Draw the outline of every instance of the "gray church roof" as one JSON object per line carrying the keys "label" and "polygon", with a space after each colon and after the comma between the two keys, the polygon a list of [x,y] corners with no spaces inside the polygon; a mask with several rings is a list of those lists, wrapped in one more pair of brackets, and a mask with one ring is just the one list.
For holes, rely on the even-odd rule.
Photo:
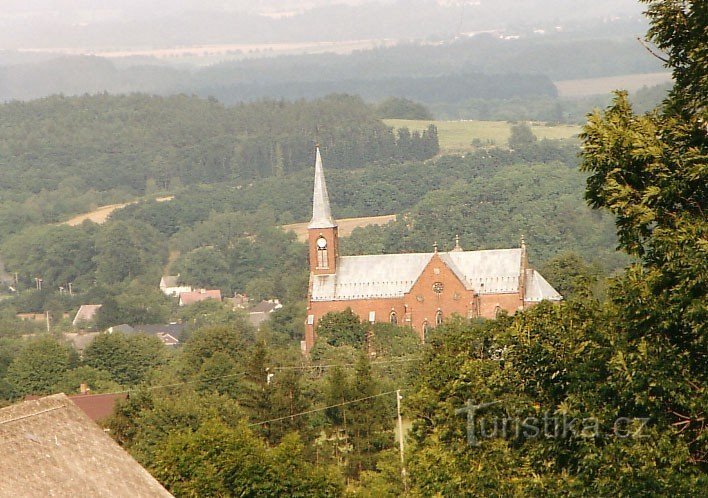
{"label": "gray church roof", "polygon": [[[409,292],[435,253],[414,253],[412,254],[398,254],[355,256],[346,256],[338,258],[336,274],[326,275],[312,275],[311,300],[316,301],[323,301],[402,297]],[[443,262],[456,274],[466,288],[481,294],[514,293],[519,292],[519,277],[523,252],[521,248],[475,251],[454,251],[438,254]],[[541,275],[532,270],[527,270],[526,292],[528,296],[526,301],[561,300],[560,296]]]}
{"label": "gray church roof", "polygon": [[557,301],[562,300],[562,296],[536,271],[532,269],[526,269],[526,286],[525,301],[532,302],[538,302],[545,300]]}
{"label": "gray church roof", "polygon": [[316,150],[315,173],[313,199],[313,216],[307,228],[329,228],[337,226],[335,221],[332,216],[330,206],[328,193],[323,170],[322,160],[318,146]]}

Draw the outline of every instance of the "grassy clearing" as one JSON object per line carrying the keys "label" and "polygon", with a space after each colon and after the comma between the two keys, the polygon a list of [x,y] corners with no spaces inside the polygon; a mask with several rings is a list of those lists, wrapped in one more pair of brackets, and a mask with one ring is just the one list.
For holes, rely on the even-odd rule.
{"label": "grassy clearing", "polygon": [[[339,219],[337,220],[339,235],[345,237],[350,235],[355,228],[364,227],[371,225],[383,225],[396,220],[396,215],[382,215],[384,216],[363,217]],[[293,231],[301,242],[307,241],[308,235],[308,222],[285,225],[282,228],[286,231]]]}
{"label": "grassy clearing", "polygon": [[[478,139],[485,143],[490,141],[498,145],[505,145],[510,135],[511,124],[505,121],[485,121],[471,120],[449,121],[404,120],[396,119],[387,119],[383,121],[389,126],[396,128],[408,127],[411,131],[416,130],[422,131],[431,123],[437,125],[441,150],[447,152],[465,151],[474,149],[471,143],[473,139]],[[575,125],[547,125],[543,123],[530,123],[534,134],[541,139],[567,139],[575,136],[580,132],[580,127]]]}
{"label": "grassy clearing", "polygon": [[[62,223],[71,226],[75,226],[79,225],[85,221],[90,221],[99,224],[105,223],[113,212],[126,206],[137,203],[139,201],[133,201],[128,203],[124,203],[102,206],[92,211],[77,215]],[[165,202],[173,199],[175,197],[170,195],[156,198],[156,202]]]}
{"label": "grassy clearing", "polygon": [[645,86],[651,86],[671,82],[671,73],[665,72],[632,74],[607,77],[554,81],[561,98],[577,98],[598,95],[607,94],[614,90],[623,89],[630,91],[635,91]]}

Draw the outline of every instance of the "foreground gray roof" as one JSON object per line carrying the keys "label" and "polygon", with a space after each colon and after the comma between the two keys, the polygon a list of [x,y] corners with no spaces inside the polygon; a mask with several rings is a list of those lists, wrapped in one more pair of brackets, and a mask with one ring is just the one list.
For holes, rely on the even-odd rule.
{"label": "foreground gray roof", "polygon": [[46,496],[61,497],[164,497],[171,496],[159,483],[64,394],[58,394],[13,405],[0,409],[0,468],[3,474],[0,480],[0,496],[21,498]]}
{"label": "foreground gray roof", "polygon": [[[400,254],[352,256],[339,257],[337,264],[337,273],[332,275],[312,275],[311,300],[318,301],[351,300],[377,298],[391,298],[402,297],[409,292],[435,253]],[[443,262],[454,272],[467,289],[483,294],[517,293],[519,289],[519,280],[523,250],[519,248],[474,251],[454,251],[438,254]],[[526,291],[531,297],[530,301],[539,301],[543,299],[558,300],[562,298],[536,271],[528,270],[527,277]]]}

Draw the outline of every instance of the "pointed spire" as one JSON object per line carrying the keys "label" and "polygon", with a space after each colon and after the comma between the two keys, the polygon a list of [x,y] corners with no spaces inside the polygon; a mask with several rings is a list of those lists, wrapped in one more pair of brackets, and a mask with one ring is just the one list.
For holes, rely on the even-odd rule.
{"label": "pointed spire", "polygon": [[434,252],[437,253],[438,253],[438,244],[436,240],[434,243]]}
{"label": "pointed spire", "polygon": [[315,171],[313,201],[313,215],[308,228],[329,228],[337,226],[332,216],[330,206],[328,194],[323,170],[323,166],[319,148],[317,144],[316,149]]}
{"label": "pointed spire", "polygon": [[520,248],[525,249],[526,247],[525,238],[523,234],[521,234]]}

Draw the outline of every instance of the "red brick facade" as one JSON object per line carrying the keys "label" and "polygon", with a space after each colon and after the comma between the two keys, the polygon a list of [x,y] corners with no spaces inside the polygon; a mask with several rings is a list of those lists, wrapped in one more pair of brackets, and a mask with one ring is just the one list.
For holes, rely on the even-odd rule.
{"label": "red brick facade", "polygon": [[[468,318],[494,318],[501,309],[511,313],[524,307],[523,296],[519,293],[487,294],[479,295],[475,292],[467,289],[457,276],[438,255],[434,254],[430,261],[408,293],[402,297],[329,301],[310,301],[308,308],[308,319],[306,327],[304,350],[309,351],[315,344],[317,322],[325,313],[343,311],[349,308],[363,320],[372,320],[378,322],[392,322],[392,313],[395,313],[396,324],[410,326],[419,334],[421,341],[425,340],[426,327],[435,327],[438,323],[454,313]],[[312,259],[313,251],[311,246],[310,253]]]}

